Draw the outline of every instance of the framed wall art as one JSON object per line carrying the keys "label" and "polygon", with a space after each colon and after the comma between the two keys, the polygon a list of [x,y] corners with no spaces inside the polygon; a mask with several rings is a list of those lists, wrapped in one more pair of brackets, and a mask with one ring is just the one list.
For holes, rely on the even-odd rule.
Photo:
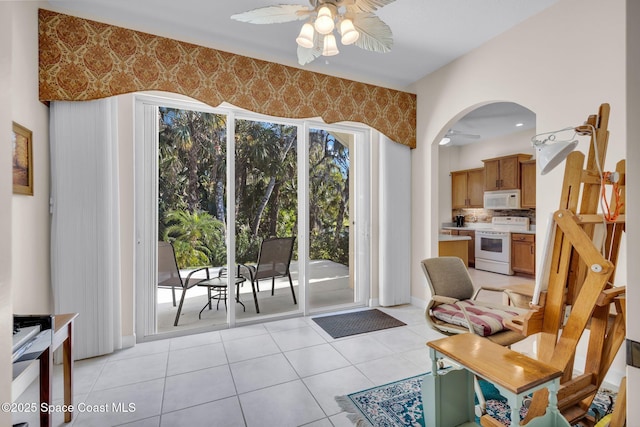
{"label": "framed wall art", "polygon": [[32,132],[28,129],[14,122],[13,123],[12,141],[13,163],[13,193],[29,195],[33,195],[33,183]]}

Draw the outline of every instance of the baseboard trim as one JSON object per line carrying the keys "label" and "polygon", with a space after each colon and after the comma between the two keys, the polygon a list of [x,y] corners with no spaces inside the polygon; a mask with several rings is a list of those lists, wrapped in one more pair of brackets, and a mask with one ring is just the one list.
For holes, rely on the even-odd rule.
{"label": "baseboard trim", "polygon": [[426,309],[427,305],[427,301],[415,297],[411,297],[411,305],[422,309]]}
{"label": "baseboard trim", "polygon": [[122,349],[127,348],[134,347],[136,343],[136,336],[134,333],[133,335],[125,336],[122,337]]}

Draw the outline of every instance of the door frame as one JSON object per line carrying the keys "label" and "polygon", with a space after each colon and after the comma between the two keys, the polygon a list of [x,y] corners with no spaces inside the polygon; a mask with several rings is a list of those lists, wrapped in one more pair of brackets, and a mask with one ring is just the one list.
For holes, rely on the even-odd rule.
{"label": "door frame", "polygon": [[[235,247],[235,222],[235,124],[236,119],[259,121],[297,126],[298,132],[297,150],[298,162],[298,273],[299,305],[297,310],[277,315],[260,317],[260,321],[337,310],[333,306],[311,311],[309,307],[307,287],[309,282],[308,196],[309,184],[308,151],[307,135],[311,128],[354,134],[353,154],[350,153],[350,168],[354,177],[353,192],[354,203],[350,207],[350,220],[355,232],[354,253],[350,253],[350,262],[355,264],[353,279],[356,291],[354,303],[340,309],[368,305],[370,290],[371,264],[371,152],[372,134],[369,128],[360,124],[329,124],[316,120],[286,119],[257,114],[225,105],[215,108],[196,101],[146,94],[134,94],[134,183],[135,187],[134,214],[135,252],[134,272],[136,340],[140,342],[179,335],[214,330],[222,327],[208,326],[158,334],[156,322],[157,290],[156,284],[157,264],[157,249],[153,242],[157,241],[157,198],[158,194],[157,137],[158,132],[157,113],[159,106],[208,112],[227,116],[227,248]],[[228,304],[226,327],[233,327],[237,324],[255,323],[254,319],[236,324],[235,313],[235,304]],[[235,251],[227,250],[227,265],[235,265]],[[229,297],[232,302],[235,297],[235,286],[229,286]]]}

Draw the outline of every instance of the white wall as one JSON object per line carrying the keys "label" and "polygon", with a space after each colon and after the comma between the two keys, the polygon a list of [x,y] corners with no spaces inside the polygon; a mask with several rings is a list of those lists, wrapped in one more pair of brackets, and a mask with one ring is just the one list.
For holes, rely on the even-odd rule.
{"label": "white wall", "polygon": [[[483,167],[484,163],[481,161],[487,159],[521,153],[526,154],[530,154],[535,157],[535,153],[530,141],[531,137],[535,135],[534,129],[529,129],[516,132],[477,143],[469,144],[459,147],[454,160],[449,164],[456,170],[460,170]],[[448,147],[440,147],[440,153]]]}
{"label": "white wall", "polygon": [[[412,153],[412,237],[412,298],[426,301],[428,295],[424,277],[418,263],[422,259],[437,254],[437,240],[439,207],[431,200],[437,200],[442,175],[439,171],[438,141],[451,124],[478,106],[497,101],[515,102],[536,113],[536,133],[582,124],[590,114],[597,113],[600,103],[611,103],[610,134],[608,154],[604,170],[613,170],[617,161],[625,157],[627,132],[625,69],[625,0],[600,1],[596,0],[560,0],[558,3],[470,53],[422,79],[415,86],[418,97],[418,147]],[[539,176],[537,198],[537,218],[544,218],[557,209],[560,196],[563,166],[544,176]],[[547,224],[538,220],[537,231],[539,240],[543,242]],[[581,137],[578,149],[587,153],[589,140]],[[626,271],[621,271],[617,278],[623,284]],[[541,259],[542,245],[538,245],[537,258]],[[626,255],[624,251],[621,255],[623,265]],[[613,368],[624,371],[624,367],[617,366]]]}
{"label": "white wall", "polygon": [[[11,402],[11,386],[10,347],[13,313],[49,313],[51,306],[49,259],[48,175],[48,108],[38,101],[37,66],[38,51],[37,32],[37,10],[40,2],[0,2],[0,92],[2,96],[0,106],[0,135],[10,135],[12,120],[32,130],[33,139],[34,196],[12,195],[11,154],[11,144],[0,144],[0,206],[0,233],[3,237],[0,246],[0,334],[4,337],[0,341],[0,366],[6,368],[0,370],[0,402]],[[0,425],[11,425],[11,413],[0,412]]]}
{"label": "white wall", "polygon": [[[629,137],[627,141],[627,212],[636,213],[632,218],[637,220],[637,212],[640,210],[640,171],[636,166],[640,164],[640,146],[636,136],[638,132],[636,120],[640,115],[640,49],[638,49],[638,40],[640,40],[640,27],[638,23],[640,19],[640,3],[636,0],[627,0],[627,18],[626,22],[627,34],[627,114],[630,119],[627,123],[627,130]],[[627,335],[629,339],[640,342],[640,312],[637,308],[640,304],[640,289],[637,282],[640,275],[640,262],[628,262],[627,267],[627,277],[632,278],[627,287],[627,306],[632,309],[627,310]],[[628,377],[628,420],[640,420],[640,405],[633,404],[640,394],[640,369],[628,367],[627,371]],[[640,228],[637,221],[628,222],[626,231],[628,248],[635,250],[640,247]],[[637,256],[629,258],[638,260]]]}
{"label": "white wall", "polygon": [[37,9],[44,4],[37,2],[18,2],[14,5],[12,24],[13,31],[12,82],[12,120],[30,129],[33,133],[33,168],[34,196],[12,195],[12,228],[14,235],[12,247],[13,312],[17,314],[27,314],[50,313],[52,309],[52,296],[50,279],[49,156],[48,107],[38,100],[38,48]]}
{"label": "white wall", "polygon": [[[516,102],[537,114],[537,132],[552,130],[582,123],[589,114],[595,114],[601,102],[609,102],[613,108],[609,128],[611,132],[606,169],[613,169],[612,165],[625,154],[626,124],[625,103],[624,0],[613,0],[604,4],[596,0],[561,0],[560,2],[479,48],[426,77],[416,84],[418,99],[418,148],[412,151],[412,183],[423,183],[412,187],[412,296],[426,300],[425,280],[419,266],[419,260],[437,253],[438,206],[430,201],[437,199],[439,170],[438,141],[449,125],[474,108],[491,102],[504,101]],[[538,186],[550,191],[538,192],[537,211],[539,215],[554,211],[559,201],[560,186],[555,184],[562,178],[562,167],[538,179]],[[583,51],[597,52],[598,60],[594,61],[574,53]],[[589,142],[583,138],[578,148],[586,152]],[[543,237],[545,227],[540,224],[537,230]]]}
{"label": "white wall", "polygon": [[[0,188],[0,233],[3,237],[0,243],[0,337],[0,382],[0,402],[11,402],[11,392],[12,376],[10,367],[11,361],[11,348],[10,344],[12,332],[11,262],[12,256],[11,250],[12,232],[12,183],[11,164],[12,152],[11,145],[3,142],[0,146]],[[0,101],[0,135],[10,135],[12,123],[12,106],[10,101],[12,94],[12,77],[11,70],[12,48],[12,26],[13,4],[8,2],[0,2]],[[0,414],[0,425],[11,425],[11,414],[3,410]]]}

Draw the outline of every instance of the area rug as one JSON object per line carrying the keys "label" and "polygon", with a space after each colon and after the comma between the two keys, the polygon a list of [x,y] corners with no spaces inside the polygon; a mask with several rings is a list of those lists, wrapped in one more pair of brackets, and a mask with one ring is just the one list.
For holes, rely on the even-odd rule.
{"label": "area rug", "polygon": [[[423,374],[391,383],[343,396],[339,396],[335,398],[343,411],[347,412],[349,419],[359,427],[402,427],[406,426],[417,427],[425,427],[422,402],[421,387]],[[507,426],[510,422],[510,410],[505,399],[493,385],[480,379],[480,385],[486,400],[487,413]],[[612,411],[616,393],[602,388],[598,393],[590,409],[589,413],[597,419]],[[520,412],[521,417],[525,417],[527,409],[523,407]]]}
{"label": "area rug", "polygon": [[373,309],[363,311],[312,318],[319,326],[335,339],[343,337],[396,327],[406,325],[406,324],[391,316],[377,309]]}

